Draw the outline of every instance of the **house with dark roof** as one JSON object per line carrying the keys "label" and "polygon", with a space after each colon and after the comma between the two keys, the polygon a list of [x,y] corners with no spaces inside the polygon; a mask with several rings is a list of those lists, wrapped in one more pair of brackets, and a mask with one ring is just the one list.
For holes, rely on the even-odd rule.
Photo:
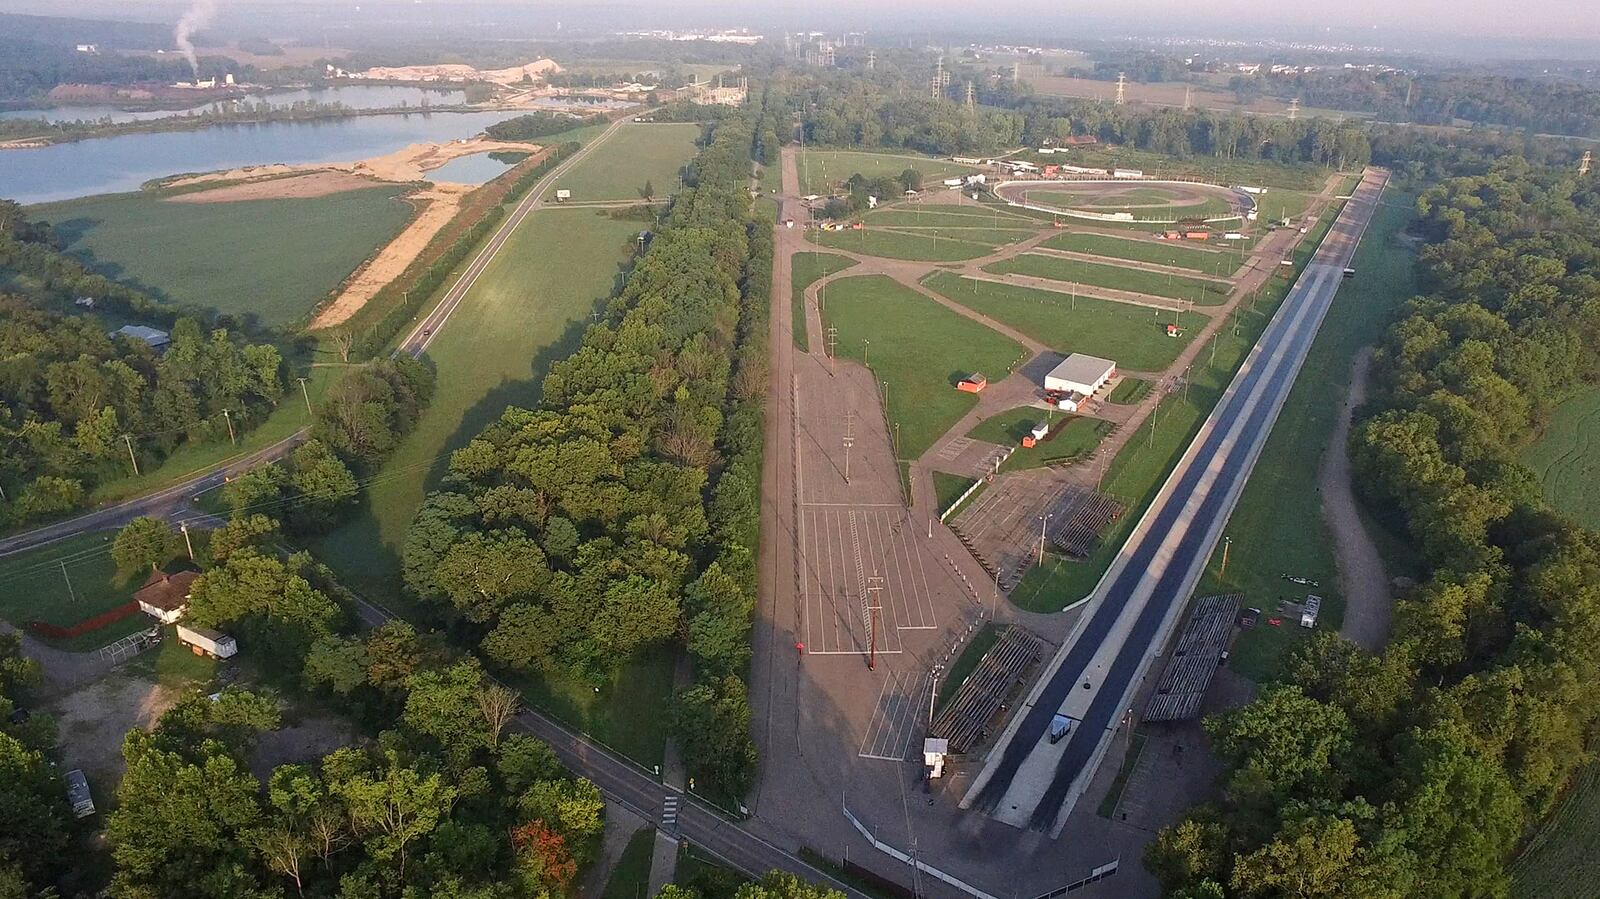
{"label": "house with dark roof", "polygon": [[157,571],[152,573],[143,586],[133,596],[142,611],[158,620],[161,624],[171,624],[176,622],[186,610],[192,584],[199,574],[195,571],[184,571],[173,574]]}

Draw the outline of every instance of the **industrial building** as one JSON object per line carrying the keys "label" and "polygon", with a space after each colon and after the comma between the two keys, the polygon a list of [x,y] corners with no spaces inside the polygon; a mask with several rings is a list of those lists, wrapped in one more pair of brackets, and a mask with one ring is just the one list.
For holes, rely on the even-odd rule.
{"label": "industrial building", "polygon": [[1053,391],[1067,394],[1078,393],[1090,397],[1116,375],[1116,364],[1112,360],[1075,353],[1068,356],[1045,376],[1043,385],[1046,391]]}

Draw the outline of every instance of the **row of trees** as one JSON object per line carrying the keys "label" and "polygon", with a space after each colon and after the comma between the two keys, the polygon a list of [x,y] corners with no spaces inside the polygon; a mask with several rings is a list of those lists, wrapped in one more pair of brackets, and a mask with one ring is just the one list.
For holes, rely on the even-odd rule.
{"label": "row of trees", "polygon": [[1413,300],[1376,353],[1376,393],[1351,441],[1358,482],[1371,508],[1387,510],[1432,570],[1429,578],[1396,608],[1393,641],[1376,656],[1325,633],[1293,654],[1279,680],[1264,687],[1256,702],[1207,722],[1227,769],[1223,799],[1160,834],[1148,860],[1174,896],[1500,896],[1508,886],[1504,865],[1526,828],[1549,812],[1573,772],[1592,758],[1588,740],[1600,723],[1600,566],[1600,538],[1546,508],[1535,476],[1518,462],[1518,450],[1536,435],[1551,407],[1579,387],[1600,381],[1600,237],[1600,186],[1510,157],[1483,175],[1456,178],[1424,193],[1417,204],[1428,244],[1419,257],[1429,295]]}
{"label": "row of trees", "polygon": [[216,442],[262,421],[279,402],[285,388],[284,364],[274,345],[241,343],[225,330],[204,331],[193,319],[180,319],[172,329],[168,348],[159,353],[140,340],[108,336],[95,318],[42,312],[18,297],[0,296],[0,498],[0,525],[13,526],[72,510],[98,481],[127,473],[132,453],[141,467],[155,465],[180,445]]}
{"label": "row of trees", "polygon": [[973,110],[947,100],[930,98],[927,83],[887,69],[874,77],[825,73],[794,74],[781,85],[783,101],[792,109],[773,108],[773,114],[798,108],[806,142],[831,146],[892,147],[939,155],[980,152],[1015,146],[1022,136],[1022,118],[1012,112],[981,107]]}
{"label": "row of trees", "polygon": [[[511,408],[452,457],[442,490],[427,497],[403,547],[403,574],[409,592],[442,608],[494,663],[513,671],[554,670],[602,683],[638,649],[683,635],[699,606],[686,607],[687,596],[708,595],[719,574],[697,574],[716,543],[705,495],[727,460],[720,442],[730,419],[724,407],[731,389],[756,397],[764,390],[764,373],[733,365],[741,321],[741,284],[751,250],[747,223],[750,129],[741,117],[717,125],[624,287],[570,358],[555,364],[543,384],[543,404],[536,410]],[[736,738],[749,744],[742,724]]]}
{"label": "row of trees", "polygon": [[71,815],[66,803],[66,787],[49,755],[56,743],[56,726],[48,714],[19,714],[28,694],[41,683],[39,665],[21,654],[18,634],[0,632],[0,897],[23,897],[41,895],[66,874],[65,863],[71,832]]}

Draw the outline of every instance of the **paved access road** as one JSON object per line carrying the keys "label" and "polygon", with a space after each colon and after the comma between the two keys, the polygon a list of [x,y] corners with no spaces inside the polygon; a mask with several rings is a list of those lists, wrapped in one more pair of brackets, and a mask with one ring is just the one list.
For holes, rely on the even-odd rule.
{"label": "paved access road", "polygon": [[286,455],[308,436],[309,429],[301,429],[288,437],[257,451],[232,458],[151,493],[113,504],[88,513],[0,540],[0,556],[10,555],[44,546],[78,534],[119,528],[136,518],[147,515],[164,518],[174,522],[207,520],[211,517],[188,506],[189,499],[195,495],[219,486],[228,478],[266,462],[274,461]]}
{"label": "paved access road", "polygon": [[[1086,613],[1011,722],[962,802],[1009,824],[1058,834],[1120,727],[1141,682],[1172,629],[1193,590],[1256,461],[1380,197],[1388,173],[1369,169],[1287,298],[1097,588]],[[1051,719],[1059,712],[1077,721],[1070,735],[1054,745],[1045,739]]]}

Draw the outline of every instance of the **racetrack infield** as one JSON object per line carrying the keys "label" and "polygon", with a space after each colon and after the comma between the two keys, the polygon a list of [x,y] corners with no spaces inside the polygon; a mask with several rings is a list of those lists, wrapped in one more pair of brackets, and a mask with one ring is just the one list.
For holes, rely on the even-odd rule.
{"label": "racetrack infield", "polygon": [[1212,219],[1242,216],[1245,203],[1235,192],[1225,187],[1200,183],[1092,180],[1078,181],[1028,181],[1004,183],[995,187],[995,193],[1009,202],[1029,205],[1065,215],[1094,218],[1126,212],[1138,221],[1167,222],[1196,218]]}

